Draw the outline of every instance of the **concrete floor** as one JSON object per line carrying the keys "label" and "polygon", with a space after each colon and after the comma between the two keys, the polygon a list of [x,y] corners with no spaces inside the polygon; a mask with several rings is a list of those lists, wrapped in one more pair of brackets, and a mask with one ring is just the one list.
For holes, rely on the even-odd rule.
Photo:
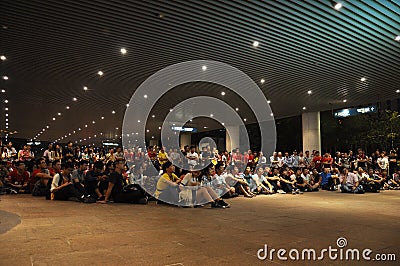
{"label": "concrete floor", "polygon": [[[262,195],[252,199],[240,197],[227,201],[233,206],[229,209],[191,208],[180,208],[150,203],[146,205],[112,204],[105,205],[50,201],[28,195],[0,195],[0,265],[259,265],[363,265],[367,263],[371,265],[399,265],[400,257],[400,215],[399,211],[400,191],[387,191],[377,194],[354,195],[322,191],[300,195]],[[283,248],[288,251],[294,247],[301,252],[304,249],[316,249],[318,258],[321,250],[330,246],[337,248],[337,240],[340,236],[347,239],[347,246],[342,249],[369,249],[373,251],[371,258],[377,253],[395,253],[397,261],[377,262],[367,262],[360,257],[360,261],[330,260],[326,252],[324,261],[309,261],[279,260],[275,251],[272,261],[268,259],[262,261],[257,258],[257,251],[267,244],[269,250]]]}

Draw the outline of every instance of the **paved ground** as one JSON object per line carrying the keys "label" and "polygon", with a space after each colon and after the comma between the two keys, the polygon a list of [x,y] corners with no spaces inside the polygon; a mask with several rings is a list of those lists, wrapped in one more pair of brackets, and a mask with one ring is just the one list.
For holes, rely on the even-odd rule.
{"label": "paved ground", "polygon": [[[355,195],[324,191],[300,195],[285,195],[259,196],[253,199],[239,197],[228,201],[233,207],[229,209],[189,208],[181,208],[159,205],[152,202],[146,205],[112,204],[104,205],[49,201],[27,195],[0,195],[0,265],[259,265],[309,265],[313,264],[326,265],[399,265],[400,257],[400,191],[388,191],[378,194]],[[336,240],[340,237],[346,238],[347,246],[342,248],[344,258],[347,249],[360,249],[360,261],[330,260],[328,254],[324,252],[324,261],[309,261],[279,260],[275,251],[272,259],[261,260],[257,259],[257,251],[268,244],[268,254],[272,248],[289,250],[295,248],[300,251],[300,258],[303,249],[315,249],[318,257],[323,248],[338,248]],[[397,262],[363,261],[361,251],[368,248],[372,250],[371,259],[378,253],[395,253]]]}

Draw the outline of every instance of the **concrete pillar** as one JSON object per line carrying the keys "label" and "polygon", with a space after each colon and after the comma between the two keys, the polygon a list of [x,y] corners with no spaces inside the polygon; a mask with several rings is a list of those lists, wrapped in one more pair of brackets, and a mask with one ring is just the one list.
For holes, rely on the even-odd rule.
{"label": "concrete pillar", "polygon": [[311,154],[312,150],[319,150],[317,151],[321,152],[321,145],[320,122],[320,112],[311,112],[309,113],[303,113],[302,116],[302,125],[303,147],[303,152],[307,151],[308,149]]}
{"label": "concrete pillar", "polygon": [[227,126],[226,129],[226,150],[230,153],[233,149],[240,148],[240,138],[239,131],[240,133],[239,126]]}
{"label": "concrete pillar", "polygon": [[184,147],[184,146],[188,145],[191,146],[191,133],[181,132],[180,133],[180,147],[182,151]]}

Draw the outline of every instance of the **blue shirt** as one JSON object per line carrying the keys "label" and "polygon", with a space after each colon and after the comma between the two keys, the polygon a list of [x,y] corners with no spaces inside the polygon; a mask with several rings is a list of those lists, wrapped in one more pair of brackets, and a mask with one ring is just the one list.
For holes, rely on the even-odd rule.
{"label": "blue shirt", "polygon": [[331,174],[330,172],[328,173],[321,172],[319,175],[320,175],[322,179],[321,184],[322,185],[328,184],[328,180],[331,178]]}

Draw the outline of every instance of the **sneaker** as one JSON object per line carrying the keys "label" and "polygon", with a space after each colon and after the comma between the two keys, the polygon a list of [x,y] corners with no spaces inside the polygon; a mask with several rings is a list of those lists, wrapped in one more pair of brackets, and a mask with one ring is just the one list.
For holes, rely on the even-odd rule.
{"label": "sneaker", "polygon": [[230,205],[223,200],[221,199],[218,203],[225,208],[230,208]]}
{"label": "sneaker", "polygon": [[212,202],[211,204],[211,208],[225,208],[218,203],[218,202]]}
{"label": "sneaker", "polygon": [[15,190],[13,189],[10,189],[10,194],[17,194],[19,193]]}
{"label": "sneaker", "polygon": [[92,203],[96,203],[96,200],[90,197],[87,196],[83,198],[82,201],[84,203],[88,203],[88,204]]}
{"label": "sneaker", "polygon": [[292,190],[292,195],[295,195],[296,193],[296,192],[293,188]]}
{"label": "sneaker", "polygon": [[148,198],[146,197],[139,199],[138,204],[147,204],[148,202]]}
{"label": "sneaker", "polygon": [[279,192],[277,193],[282,194],[286,194],[286,192],[281,189],[277,191]]}
{"label": "sneaker", "polygon": [[298,189],[296,189],[296,194],[303,194],[303,192]]}

